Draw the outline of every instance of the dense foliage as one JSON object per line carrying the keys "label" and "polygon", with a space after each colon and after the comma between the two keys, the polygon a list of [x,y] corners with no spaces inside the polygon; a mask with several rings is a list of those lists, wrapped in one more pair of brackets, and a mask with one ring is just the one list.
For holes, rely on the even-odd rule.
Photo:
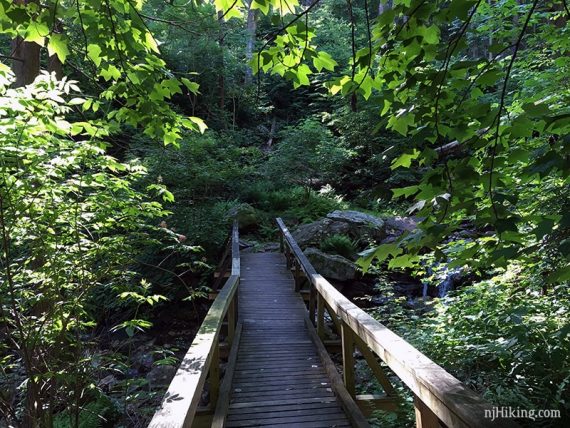
{"label": "dense foliage", "polygon": [[[0,363],[0,425],[49,427],[145,426],[165,388],[158,375],[175,367],[207,307],[208,286],[233,217],[240,221],[243,244],[258,250],[276,239],[275,216],[283,217],[291,226],[314,221],[337,209],[355,209],[385,218],[412,216],[417,226],[377,243],[334,233],[320,241],[320,250],[356,261],[367,273],[371,293],[383,296],[369,311],[487,399],[504,406],[561,409],[563,419],[535,422],[541,426],[563,426],[570,416],[570,295],[570,207],[568,174],[570,155],[570,9],[564,0],[347,0],[259,0],[168,2],[153,0],[0,0]],[[402,427],[412,423],[414,409],[408,401],[397,414],[375,414],[378,425]],[[414,278],[424,284],[423,296],[400,296],[398,278]],[[439,287],[454,272],[464,274],[461,286],[448,293],[426,293]]]}

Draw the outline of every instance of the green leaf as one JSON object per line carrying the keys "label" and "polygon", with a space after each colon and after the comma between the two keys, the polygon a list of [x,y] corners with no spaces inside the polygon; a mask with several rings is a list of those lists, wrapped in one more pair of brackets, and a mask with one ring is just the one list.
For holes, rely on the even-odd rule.
{"label": "green leaf", "polygon": [[195,82],[190,81],[188,78],[183,77],[179,80],[185,85],[188,90],[194,94],[198,94],[199,84]]}
{"label": "green leaf", "polygon": [[49,34],[49,28],[46,24],[42,22],[33,21],[30,22],[26,31],[25,40],[29,42],[34,42],[40,45],[44,47],[45,39]]}
{"label": "green leaf", "polygon": [[419,256],[409,254],[405,254],[394,258],[390,261],[388,267],[389,269],[400,268],[413,268],[419,261]]}
{"label": "green leaf", "polygon": [[121,73],[119,69],[113,65],[109,64],[106,69],[102,69],[99,74],[107,81],[112,80],[116,80],[120,79],[121,75]]}
{"label": "green leaf", "polygon": [[67,44],[67,38],[60,34],[52,34],[49,39],[47,49],[48,47],[48,52],[49,56],[56,55],[63,64],[66,59],[69,54],[69,50]]}
{"label": "green leaf", "polygon": [[313,64],[316,69],[320,72],[323,68],[329,71],[333,71],[338,64],[328,53],[321,51],[317,56],[313,58]]}
{"label": "green leaf", "polygon": [[207,128],[207,126],[203,120],[197,117],[189,117],[189,118],[193,123],[197,125],[200,132],[200,133],[204,133]]}
{"label": "green leaf", "polygon": [[101,58],[100,55],[102,51],[100,46],[96,44],[89,44],[87,47],[87,55],[94,63],[98,68],[101,62]]}
{"label": "green leaf", "polygon": [[401,166],[402,167],[408,168],[410,167],[413,160],[417,159],[420,154],[420,151],[416,149],[412,149],[414,150],[410,153],[405,153],[403,154],[399,157],[394,160],[391,165],[391,169],[393,170]]}
{"label": "green leaf", "polygon": [[402,112],[399,114],[391,117],[388,122],[388,126],[397,132],[404,136],[406,136],[408,132],[408,128],[414,124],[415,115],[407,112]]}
{"label": "green leaf", "polygon": [[393,194],[394,198],[397,198],[402,196],[407,197],[411,196],[418,192],[419,190],[419,186],[409,186],[401,188],[392,189]]}
{"label": "green leaf", "polygon": [[[236,18],[242,16],[240,9],[244,7],[242,0],[213,0],[217,11],[225,15],[224,19],[228,20],[232,18]],[[269,6],[267,3],[267,8],[265,14],[269,11]],[[252,9],[254,9],[253,5],[252,3]]]}
{"label": "green leaf", "polygon": [[375,248],[365,251],[367,252],[360,253],[361,257],[357,262],[358,265],[361,266],[364,271],[368,270],[372,261],[376,258],[380,262],[382,262],[390,256],[396,256],[402,253],[403,250],[395,243],[391,243],[389,244],[383,244]]}
{"label": "green leaf", "polygon": [[565,266],[567,267],[563,267],[556,270],[547,277],[547,282],[550,283],[555,283],[562,282],[570,280],[570,266]]}
{"label": "green leaf", "polygon": [[437,26],[433,25],[429,27],[420,26],[417,31],[423,38],[426,43],[431,44],[437,44],[439,41],[439,29]]}
{"label": "green leaf", "polygon": [[152,51],[156,53],[160,54],[160,51],[156,40],[151,33],[147,31],[145,34],[145,43],[148,48]]}

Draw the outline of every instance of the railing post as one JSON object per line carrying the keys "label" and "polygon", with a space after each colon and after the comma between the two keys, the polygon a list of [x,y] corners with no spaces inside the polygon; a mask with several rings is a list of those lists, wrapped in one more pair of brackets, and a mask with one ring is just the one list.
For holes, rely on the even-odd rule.
{"label": "railing post", "polygon": [[324,325],[324,300],[320,293],[317,293],[317,333],[321,341],[323,341],[325,336]]}
{"label": "railing post", "polygon": [[290,250],[288,246],[285,246],[285,250],[286,264],[287,269],[290,269],[291,267],[291,263]]}
{"label": "railing post", "polygon": [[280,232],[279,231],[279,236],[280,252],[284,253],[284,238],[282,233]]}
{"label": "railing post", "polygon": [[355,397],[355,383],[354,350],[355,346],[354,341],[353,334],[349,326],[343,321],[341,325],[342,355],[343,355],[343,376],[345,387],[351,396]]}
{"label": "railing post", "polygon": [[414,394],[414,402],[416,421],[416,428],[440,428],[440,424],[438,418],[433,412],[419,397]]}
{"label": "railing post", "polygon": [[228,326],[228,334],[227,339],[228,345],[231,349],[235,333],[236,321],[236,296],[235,294],[228,308],[227,318]]}
{"label": "railing post", "polygon": [[215,408],[218,399],[219,393],[219,388],[220,372],[219,367],[220,363],[219,352],[219,338],[214,346],[210,368],[209,375],[209,386],[210,402],[211,408]]}
{"label": "railing post", "polygon": [[300,269],[299,264],[296,260],[294,263],[294,274],[295,288],[295,292],[299,292],[301,288],[301,286]]}
{"label": "railing post", "polygon": [[309,317],[311,321],[312,324],[315,325],[316,302],[316,293],[317,295],[316,288],[311,279],[312,278],[308,278],[309,286],[309,308],[308,306],[309,312]]}
{"label": "railing post", "polygon": [[237,280],[236,294],[234,296],[235,316],[236,325],[237,325],[239,318],[239,291],[241,279],[242,278],[238,277]]}

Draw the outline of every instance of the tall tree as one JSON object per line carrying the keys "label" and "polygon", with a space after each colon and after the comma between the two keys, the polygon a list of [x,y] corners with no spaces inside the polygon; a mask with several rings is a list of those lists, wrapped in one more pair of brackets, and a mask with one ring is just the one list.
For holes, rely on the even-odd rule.
{"label": "tall tree", "polygon": [[[16,77],[15,86],[18,87],[32,83],[39,73],[40,69],[40,52],[41,46],[33,41],[26,41],[22,36],[18,36],[12,40],[11,56],[13,59],[12,69]],[[14,0],[14,4],[25,5],[38,2],[35,0]]]}
{"label": "tall tree", "polygon": [[246,51],[245,53],[247,62],[245,72],[245,84],[251,84],[253,77],[253,72],[249,64],[253,57],[253,51],[255,40],[257,24],[256,20],[257,18],[256,14],[256,10],[252,8],[253,0],[250,1],[247,6],[247,34]]}

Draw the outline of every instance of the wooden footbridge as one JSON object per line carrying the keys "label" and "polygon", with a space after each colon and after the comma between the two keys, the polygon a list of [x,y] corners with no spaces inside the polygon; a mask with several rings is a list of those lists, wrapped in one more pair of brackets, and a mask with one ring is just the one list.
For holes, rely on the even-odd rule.
{"label": "wooden footbridge", "polygon": [[[238,228],[234,223],[213,287],[215,299],[149,427],[156,428],[197,427],[254,427],[258,426],[291,427],[369,427],[368,417],[375,411],[396,411],[401,400],[391,380],[397,377],[413,393],[417,428],[516,426],[507,420],[490,420],[491,406],[412,346],[348,300],[314,269],[302,252],[281,219],[277,219],[281,242],[281,252],[240,254]],[[367,394],[360,390],[355,374],[356,355],[367,364],[384,393],[379,395]],[[339,360],[339,371],[330,354]]]}

